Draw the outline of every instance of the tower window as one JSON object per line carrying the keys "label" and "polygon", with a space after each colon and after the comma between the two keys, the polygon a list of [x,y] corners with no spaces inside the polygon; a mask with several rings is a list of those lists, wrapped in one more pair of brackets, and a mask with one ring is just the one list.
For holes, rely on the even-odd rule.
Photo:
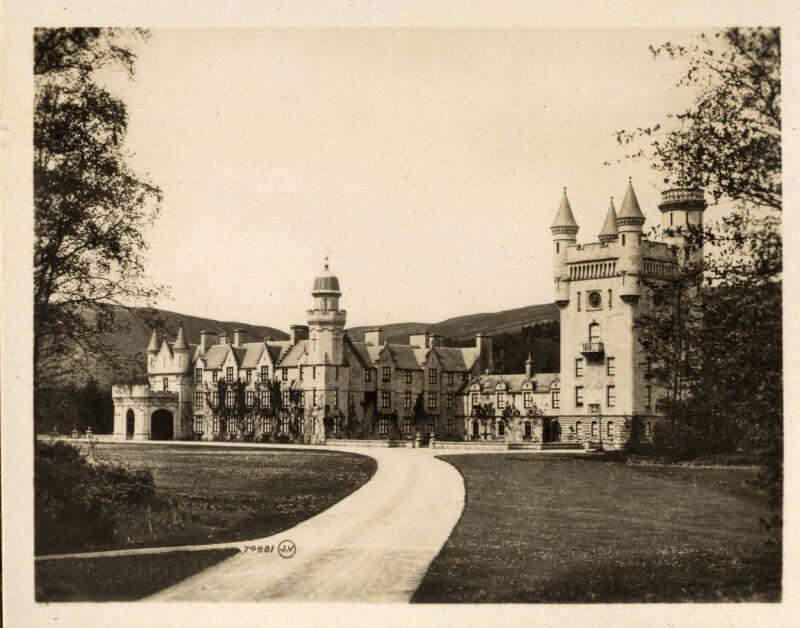
{"label": "tower window", "polygon": [[600,325],[596,323],[589,324],[589,343],[597,343],[601,341],[600,332]]}
{"label": "tower window", "polygon": [[614,407],[615,405],[616,399],[615,386],[609,385],[607,388],[607,407]]}
{"label": "tower window", "polygon": [[651,398],[652,392],[652,388],[650,385],[646,385],[648,386],[645,386],[645,406],[646,408],[650,408],[652,399]]}
{"label": "tower window", "polygon": [[579,290],[577,293],[577,311],[581,311],[581,294]]}
{"label": "tower window", "polygon": [[169,389],[169,381],[167,377],[164,377],[162,381],[163,387],[163,391],[168,391]]}
{"label": "tower window", "polygon": [[613,376],[616,374],[615,363],[615,358],[613,357],[607,357],[607,375],[609,376]]}
{"label": "tower window", "polygon": [[674,213],[672,212],[669,213],[670,221],[670,227],[672,227],[674,223]]}
{"label": "tower window", "polygon": [[608,301],[609,309],[613,309],[612,293],[612,289],[608,289]]}
{"label": "tower window", "polygon": [[556,252],[557,254],[560,253],[560,243],[558,242],[556,242]]}
{"label": "tower window", "polygon": [[583,375],[583,368],[584,362],[583,358],[578,358],[576,359],[575,360],[575,376],[578,377],[582,377]]}
{"label": "tower window", "polygon": [[202,408],[204,405],[204,393],[198,390],[195,394],[195,408]]}
{"label": "tower window", "polygon": [[589,308],[594,309],[600,309],[602,304],[601,294],[597,291],[593,291],[587,294],[587,300]]}
{"label": "tower window", "polygon": [[625,234],[621,234],[621,243],[624,248],[625,245]]}
{"label": "tower window", "polygon": [[560,409],[560,391],[551,391],[551,407],[554,409]]}
{"label": "tower window", "polygon": [[613,438],[614,436],[614,423],[610,420],[607,424],[607,437],[609,438]]}
{"label": "tower window", "polygon": [[575,386],[575,407],[578,408],[583,407],[584,403],[583,394],[583,386]]}

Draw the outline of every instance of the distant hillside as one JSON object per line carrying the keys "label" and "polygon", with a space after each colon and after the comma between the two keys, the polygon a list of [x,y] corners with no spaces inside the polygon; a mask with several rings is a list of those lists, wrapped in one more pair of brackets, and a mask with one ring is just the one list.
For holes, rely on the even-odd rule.
{"label": "distant hillside", "polygon": [[[129,332],[108,336],[107,341],[116,355],[124,362],[125,366],[122,373],[111,372],[104,364],[94,364],[89,368],[101,385],[107,385],[121,378],[129,378],[146,373],[146,349],[153,331],[127,310],[121,309],[117,312],[118,320],[129,327]],[[276,328],[229,321],[221,321],[164,310],[155,310],[163,330],[170,341],[174,339],[179,323],[183,322],[189,343],[199,343],[200,330],[227,331],[230,335],[234,328],[241,328],[246,330],[250,341],[260,340],[267,336],[271,336],[276,340],[288,339],[288,334]]]}
{"label": "distant hillside", "polygon": [[[488,333],[499,337],[505,334],[511,337],[523,328],[540,323],[560,320],[556,304],[542,304],[493,313],[485,313],[456,317],[437,323],[412,322],[382,325],[386,336],[392,342],[407,343],[410,331],[425,329],[438,333],[460,345],[469,344],[476,333]],[[129,380],[146,373],[146,348],[149,342],[151,329],[128,311],[121,308],[118,312],[119,320],[130,328],[127,333],[108,336],[107,341],[123,365],[119,371],[113,372],[103,364],[97,363],[90,365],[90,369],[101,386],[107,386],[116,381]],[[273,327],[210,319],[164,310],[155,310],[161,325],[170,340],[174,339],[180,321],[182,321],[190,343],[198,343],[200,331],[206,329],[231,333],[234,328],[246,329],[250,342],[270,336],[277,340],[288,339],[288,334]],[[363,332],[370,327],[354,327],[347,331],[353,340],[363,340]]]}
{"label": "distant hillside", "polygon": [[[559,309],[554,303],[528,306],[494,313],[485,313],[462,316],[435,323],[401,323],[375,326],[382,327],[386,336],[391,342],[404,343],[408,342],[409,333],[418,329],[426,329],[457,341],[465,341],[473,337],[478,333],[485,333],[493,335],[515,332],[526,326],[544,322],[559,321]],[[362,326],[349,329],[347,334],[354,340],[363,340],[364,330],[371,328]]]}

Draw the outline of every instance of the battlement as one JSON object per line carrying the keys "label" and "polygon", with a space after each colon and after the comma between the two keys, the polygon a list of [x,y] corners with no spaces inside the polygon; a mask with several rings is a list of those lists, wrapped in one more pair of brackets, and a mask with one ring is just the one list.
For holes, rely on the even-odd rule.
{"label": "battlement", "polygon": [[595,243],[580,244],[574,245],[567,248],[567,264],[596,261],[616,260],[619,256],[619,246],[617,242],[593,242]]}
{"label": "battlement", "polygon": [[651,258],[658,261],[671,262],[676,262],[675,252],[669,244],[662,242],[656,242],[648,240],[644,240],[642,244],[642,249],[641,251],[642,257]]}
{"label": "battlement", "polygon": [[165,400],[176,400],[178,396],[176,392],[157,392],[150,389],[149,385],[145,384],[117,384],[112,386],[112,397],[119,398],[125,397],[134,398],[155,398]]}

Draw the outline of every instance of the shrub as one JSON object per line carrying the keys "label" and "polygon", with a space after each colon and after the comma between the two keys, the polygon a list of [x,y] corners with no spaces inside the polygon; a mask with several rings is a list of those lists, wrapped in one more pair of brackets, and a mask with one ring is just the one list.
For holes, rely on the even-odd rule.
{"label": "shrub", "polygon": [[91,547],[108,544],[113,538],[119,512],[129,507],[147,504],[155,498],[155,486],[152,473],[146,470],[129,470],[118,465],[106,464],[90,465],[75,446],[61,442],[50,443],[36,442],[34,482],[35,488],[35,547],[37,554]]}

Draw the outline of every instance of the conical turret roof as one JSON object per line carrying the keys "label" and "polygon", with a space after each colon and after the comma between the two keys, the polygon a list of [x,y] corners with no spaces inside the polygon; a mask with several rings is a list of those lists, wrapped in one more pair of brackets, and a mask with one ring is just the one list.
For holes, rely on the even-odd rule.
{"label": "conical turret roof", "polygon": [[630,178],[629,182],[618,217],[620,219],[640,219],[644,223],[645,218],[640,208]]}
{"label": "conical turret roof", "polygon": [[157,331],[158,330],[154,329],[151,336],[148,347],[147,346],[147,351],[153,351],[157,352],[160,348],[160,344]]}
{"label": "conical turret roof", "polygon": [[607,215],[599,236],[601,241],[618,237],[618,231],[616,223],[617,216],[612,197],[610,202]]}
{"label": "conical turret roof", "polygon": [[566,188],[564,189],[560,205],[555,219],[550,229],[561,228],[572,228],[577,229],[578,225],[574,217],[569,201],[567,197]]}
{"label": "conical turret roof", "polygon": [[186,340],[182,321],[179,325],[178,333],[174,344],[173,345],[173,350],[188,350],[189,348],[188,344]]}

